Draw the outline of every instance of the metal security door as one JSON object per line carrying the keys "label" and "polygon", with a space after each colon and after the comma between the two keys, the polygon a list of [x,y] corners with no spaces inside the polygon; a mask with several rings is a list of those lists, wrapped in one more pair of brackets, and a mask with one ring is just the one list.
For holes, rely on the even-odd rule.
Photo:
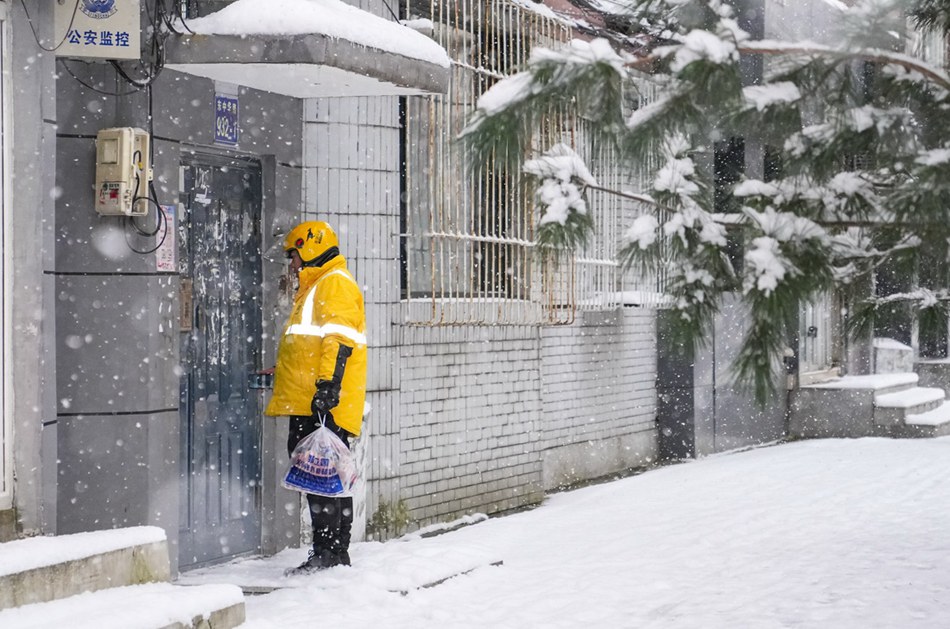
{"label": "metal security door", "polygon": [[260,250],[261,172],[258,162],[197,155],[182,165],[185,203],[180,244],[183,264],[183,327],[181,353],[185,369],[182,380],[182,492],[180,566],[187,568],[259,551],[261,538],[261,411],[257,394],[248,389],[248,375],[261,368],[261,255]]}

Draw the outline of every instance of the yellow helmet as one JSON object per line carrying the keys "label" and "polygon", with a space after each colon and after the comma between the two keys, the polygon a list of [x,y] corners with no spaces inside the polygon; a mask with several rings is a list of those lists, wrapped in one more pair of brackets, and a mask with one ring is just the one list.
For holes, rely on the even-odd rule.
{"label": "yellow helmet", "polygon": [[304,264],[310,266],[320,266],[339,254],[337,235],[328,224],[322,221],[308,221],[295,226],[286,236],[284,242],[284,250],[288,253],[292,250],[297,250]]}

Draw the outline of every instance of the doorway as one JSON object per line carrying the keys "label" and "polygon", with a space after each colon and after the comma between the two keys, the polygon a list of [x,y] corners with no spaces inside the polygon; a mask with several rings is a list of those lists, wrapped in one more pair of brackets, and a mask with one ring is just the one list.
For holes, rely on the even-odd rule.
{"label": "doorway", "polygon": [[261,165],[255,160],[196,154],[182,161],[183,212],[179,242],[182,278],[181,391],[181,472],[180,567],[187,569],[261,551],[261,412],[259,396],[248,388],[248,376],[261,368],[262,297],[260,224],[262,192]]}
{"label": "doorway", "polygon": [[800,384],[806,384],[835,375],[833,367],[834,362],[833,347],[835,330],[833,325],[832,310],[834,301],[830,293],[823,293],[812,301],[803,303],[801,309],[799,320],[799,364]]}

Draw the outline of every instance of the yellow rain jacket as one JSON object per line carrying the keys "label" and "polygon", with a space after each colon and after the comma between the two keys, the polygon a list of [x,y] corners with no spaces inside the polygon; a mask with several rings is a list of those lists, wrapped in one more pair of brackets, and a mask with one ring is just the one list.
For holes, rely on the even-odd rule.
{"label": "yellow rain jacket", "polygon": [[[295,296],[293,308],[279,344],[275,370],[273,395],[265,412],[269,416],[293,415],[310,416],[317,380],[333,380],[340,377],[338,370],[342,369],[339,404],[331,410],[335,424],[355,436],[360,436],[364,407],[367,370],[364,302],[361,290],[347,268],[345,258],[337,256],[321,267],[304,267],[299,274],[299,287]],[[341,345],[353,349],[348,357],[339,351]]]}

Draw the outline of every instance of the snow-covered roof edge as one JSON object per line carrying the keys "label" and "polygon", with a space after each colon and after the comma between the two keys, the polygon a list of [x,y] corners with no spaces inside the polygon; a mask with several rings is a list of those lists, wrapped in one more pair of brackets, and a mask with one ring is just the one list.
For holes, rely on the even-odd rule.
{"label": "snow-covered roof edge", "polygon": [[285,36],[316,34],[348,41],[405,57],[431,63],[447,69],[450,65],[449,55],[438,43],[414,30],[397,22],[390,21],[337,0],[239,0],[212,14],[186,21],[187,30],[200,35],[235,35],[239,36],[262,35]]}

